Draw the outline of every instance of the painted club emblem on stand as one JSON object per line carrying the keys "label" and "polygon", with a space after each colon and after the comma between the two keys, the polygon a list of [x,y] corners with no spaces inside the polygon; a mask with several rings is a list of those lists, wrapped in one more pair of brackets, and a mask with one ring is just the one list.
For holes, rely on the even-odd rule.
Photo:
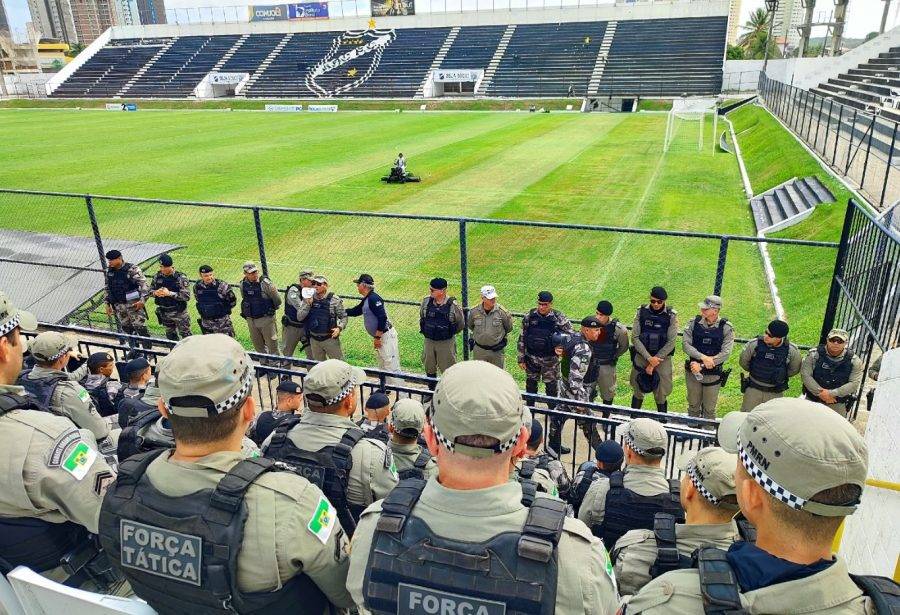
{"label": "painted club emblem on stand", "polygon": [[370,20],[368,30],[348,30],[335,38],[329,50],[321,60],[309,68],[303,81],[307,89],[320,98],[334,97],[357,88],[365,83],[377,70],[384,50],[396,39],[395,29],[374,29],[374,20]]}

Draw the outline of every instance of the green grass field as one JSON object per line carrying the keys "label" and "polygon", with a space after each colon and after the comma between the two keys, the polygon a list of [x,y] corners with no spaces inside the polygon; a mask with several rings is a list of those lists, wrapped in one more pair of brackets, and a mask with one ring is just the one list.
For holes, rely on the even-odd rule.
{"label": "green grass field", "polygon": [[[529,220],[753,235],[754,229],[734,155],[715,151],[709,124],[703,152],[697,152],[698,123],[680,122],[674,147],[662,153],[665,114],[544,114],[476,112],[408,113],[363,112],[313,115],[185,110],[127,113],[93,111],[0,109],[0,187],[328,209]],[[468,235],[470,302],[475,302],[480,284],[497,285],[501,302],[513,311],[527,311],[539,289],[553,290],[557,307],[574,319],[591,313],[600,297],[613,301],[616,316],[629,324],[652,285],[664,284],[683,322],[696,313],[696,302],[713,290],[718,241],[470,223]],[[450,280],[452,294],[460,295],[459,230],[457,223],[262,212],[270,276],[281,287],[293,281],[300,266],[309,266],[329,276],[334,292],[355,295],[352,279],[360,272],[373,273],[385,298],[417,301],[427,293],[428,279],[440,274]],[[241,262],[258,257],[251,212],[96,200],[95,205],[104,237],[180,244],[175,264],[194,278],[199,264],[211,263],[223,279],[238,282]],[[834,255],[829,249],[772,248],[778,275],[800,276],[802,283],[781,288],[798,343],[815,343]],[[774,314],[755,245],[731,242],[723,290],[724,311],[742,337],[756,335]],[[91,234],[82,202],[65,198],[0,195],[1,227],[79,235]],[[754,141],[782,139],[785,152],[797,144],[762,111],[746,107],[732,115],[747,157],[757,193],[784,180],[770,170],[792,162],[754,152]],[[391,306],[390,313],[400,332],[403,368],[421,370],[416,307]],[[349,360],[372,365],[375,356],[360,322],[354,320],[342,339]],[[842,206],[817,214],[790,234],[832,239]],[[422,184],[384,185],[379,181],[398,151],[406,153],[411,171],[422,176]],[[679,347],[673,409],[684,408],[683,357]],[[735,377],[722,394],[720,413],[736,408],[740,396]],[[620,363],[619,403],[628,404],[627,361]]]}

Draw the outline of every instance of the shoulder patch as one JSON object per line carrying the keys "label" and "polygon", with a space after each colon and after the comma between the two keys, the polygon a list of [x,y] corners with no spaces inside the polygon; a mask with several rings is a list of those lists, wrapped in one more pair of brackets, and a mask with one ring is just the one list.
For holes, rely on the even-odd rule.
{"label": "shoulder patch", "polygon": [[53,444],[46,465],[51,468],[58,467],[73,475],[78,481],[83,479],[97,457],[98,453],[82,440],[80,434],[77,429],[73,429],[58,438]]}
{"label": "shoulder patch", "polygon": [[323,545],[326,544],[334,528],[336,519],[336,511],[324,495],[320,495],[317,507],[307,525],[308,531],[314,535]]}
{"label": "shoulder patch", "polygon": [[61,464],[67,449],[75,443],[81,440],[80,432],[74,427],[63,433],[55,439],[50,449],[49,455],[46,462],[48,467],[59,467]]}
{"label": "shoulder patch", "polygon": [[379,300],[375,302],[375,306],[378,307],[383,305],[383,302]]}
{"label": "shoulder patch", "polygon": [[115,476],[109,471],[103,470],[105,471],[100,472],[95,476],[93,489],[96,494],[102,497],[104,496],[110,484],[115,480]]}
{"label": "shoulder patch", "polygon": [[84,403],[87,404],[90,396],[87,390],[82,387],[82,388],[79,389],[77,394],[79,399]]}

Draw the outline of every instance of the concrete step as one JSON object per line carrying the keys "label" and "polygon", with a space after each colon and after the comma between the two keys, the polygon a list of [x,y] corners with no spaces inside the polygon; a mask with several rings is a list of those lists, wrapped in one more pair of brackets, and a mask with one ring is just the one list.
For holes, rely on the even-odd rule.
{"label": "concrete step", "polygon": [[833,194],[815,177],[795,178],[754,197],[749,202],[758,233],[767,233],[782,229],[797,223],[809,216],[817,205],[834,201]]}
{"label": "concrete step", "polygon": [[835,197],[827,187],[823,185],[817,177],[813,176],[799,180],[807,185],[817,198],[819,203],[828,202],[835,202]]}
{"label": "concrete step", "polygon": [[775,198],[785,215],[785,219],[791,217],[800,211],[788,194],[785,188],[781,187],[776,189],[774,193]]}

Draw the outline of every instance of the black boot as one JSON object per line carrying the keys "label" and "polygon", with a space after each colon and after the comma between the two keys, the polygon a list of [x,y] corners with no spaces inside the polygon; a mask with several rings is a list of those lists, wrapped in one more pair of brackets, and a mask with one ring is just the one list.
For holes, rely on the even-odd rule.
{"label": "black boot", "polygon": [[[135,334],[140,336],[149,338],[151,335],[147,327],[137,327],[135,330]],[[141,341],[141,346],[146,349],[152,349],[152,342],[148,341]]]}
{"label": "black boot", "polygon": [[565,422],[551,417],[548,438],[548,444],[557,456],[568,454],[572,451],[561,443],[562,434],[562,427]]}
{"label": "black boot", "polygon": [[[603,404],[608,406],[613,405],[614,401],[615,400],[602,400]],[[610,414],[610,410],[603,410],[602,413],[603,418],[609,418]]]}
{"label": "black boot", "polygon": [[631,408],[636,409],[640,409],[642,406],[643,402],[643,398],[637,398],[636,396],[632,396],[631,404]]}
{"label": "black boot", "polygon": [[[556,381],[545,383],[545,392],[546,396],[551,397],[558,397],[558,382]],[[554,410],[557,404],[554,402],[548,402],[547,407]]]}
{"label": "black boot", "polygon": [[169,340],[174,341],[178,341],[179,337],[177,333],[173,331],[169,332],[167,331],[165,335],[165,337]]}
{"label": "black boot", "polygon": [[657,411],[661,413],[667,413],[667,400],[666,402],[660,403],[657,404]]}
{"label": "black boot", "polygon": [[[427,387],[431,390],[434,390],[436,386],[436,382],[429,382]],[[437,378],[437,374],[426,374],[427,377],[432,378]]]}
{"label": "black boot", "polygon": [[537,394],[538,388],[538,382],[536,379],[532,379],[528,378],[530,379],[526,379],[526,392],[532,394]]}

